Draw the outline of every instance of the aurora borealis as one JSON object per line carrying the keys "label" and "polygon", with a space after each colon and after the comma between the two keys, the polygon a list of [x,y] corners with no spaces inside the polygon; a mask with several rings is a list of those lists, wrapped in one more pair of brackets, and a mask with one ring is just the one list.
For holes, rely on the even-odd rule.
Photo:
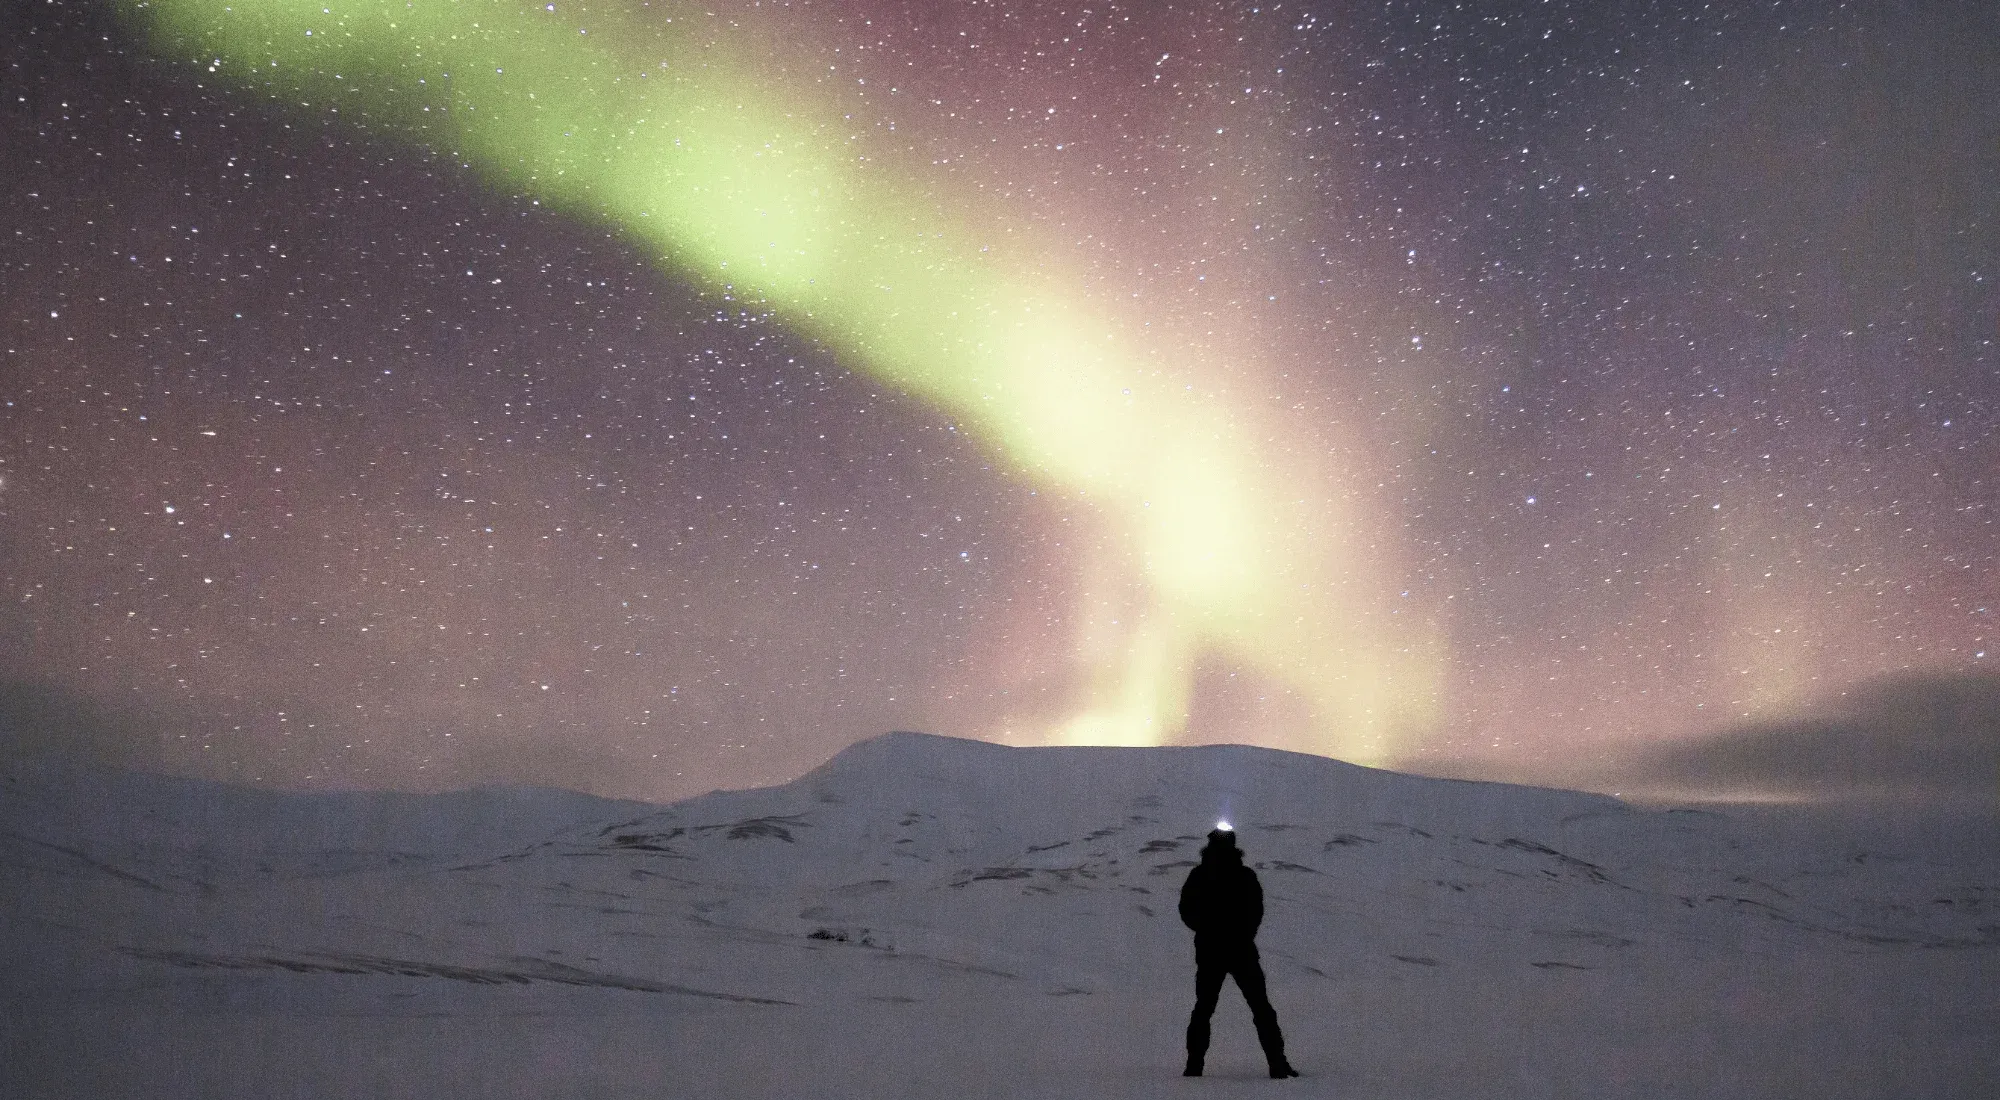
{"label": "aurora borealis", "polygon": [[1558,781],[1897,673],[1984,672],[1994,607],[1995,191],[2000,145],[1991,13],[1947,4],[1869,14],[1776,5],[1723,12],[1633,5],[1264,5],[155,3],[8,6],[8,158],[1,573],[12,594],[4,670],[20,713],[63,714],[60,734],[109,757],[264,782],[426,786],[529,779],[653,797],[790,776],[848,741],[897,727],[1021,742],[1243,740],[1364,760]]}

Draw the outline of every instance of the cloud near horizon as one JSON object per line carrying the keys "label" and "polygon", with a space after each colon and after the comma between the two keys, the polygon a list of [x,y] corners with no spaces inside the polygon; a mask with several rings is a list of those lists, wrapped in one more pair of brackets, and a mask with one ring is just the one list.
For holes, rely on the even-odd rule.
{"label": "cloud near horizon", "polygon": [[1795,717],[1739,725],[1706,738],[1634,757],[1614,778],[1630,792],[1730,798],[1749,797],[1835,801],[1888,799],[1956,803],[2000,801],[2000,676],[1913,675],[1876,680]]}

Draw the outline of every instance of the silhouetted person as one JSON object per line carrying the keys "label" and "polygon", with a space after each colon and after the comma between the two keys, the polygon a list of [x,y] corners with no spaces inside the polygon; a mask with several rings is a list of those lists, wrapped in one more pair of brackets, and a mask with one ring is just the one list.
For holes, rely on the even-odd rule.
{"label": "silhouetted person", "polygon": [[1299,1076],[1286,1059],[1280,1027],[1266,992],[1266,986],[1254,940],[1263,916],[1262,888],[1253,870],[1245,865],[1233,831],[1220,827],[1209,833],[1200,864],[1191,871],[1180,894],[1179,913],[1183,922],[1194,931],[1197,971],[1195,1004],[1186,1032],[1187,1060],[1184,1076],[1201,1076],[1209,1043],[1210,1023],[1225,977],[1233,977],[1250,1008],[1258,1037],[1274,1079]]}

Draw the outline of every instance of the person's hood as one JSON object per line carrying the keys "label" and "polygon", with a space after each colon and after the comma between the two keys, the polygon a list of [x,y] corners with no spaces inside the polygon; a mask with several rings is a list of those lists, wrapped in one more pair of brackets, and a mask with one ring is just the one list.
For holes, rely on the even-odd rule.
{"label": "person's hood", "polygon": [[1242,864],[1243,852],[1231,841],[1214,839],[1201,851],[1202,861],[1209,864]]}

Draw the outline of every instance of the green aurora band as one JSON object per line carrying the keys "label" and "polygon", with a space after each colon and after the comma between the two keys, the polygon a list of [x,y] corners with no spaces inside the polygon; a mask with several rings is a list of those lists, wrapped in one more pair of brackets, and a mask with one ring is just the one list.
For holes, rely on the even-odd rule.
{"label": "green aurora band", "polygon": [[1020,238],[947,213],[926,181],[899,181],[858,155],[839,110],[772,79],[696,10],[655,5],[642,11],[474,0],[126,0],[124,9],[161,55],[190,61],[295,110],[334,111],[360,127],[459,155],[491,182],[578,217],[615,224],[682,279],[764,306],[883,381],[952,411],[1022,469],[1097,506],[1115,530],[1112,572],[1143,584],[1145,606],[1075,654],[1089,672],[1076,713],[1034,734],[1079,743],[1150,744],[1170,740],[1185,727],[1197,659],[1217,654],[1293,689],[1311,708],[1310,729],[1266,731],[1258,739],[1363,761],[1382,761],[1429,718],[1432,678],[1426,640],[1392,638],[1368,603],[1384,587],[1351,518],[1300,497],[1301,476],[1240,413],[1196,394],[1189,363],[1166,370],[1122,344],[1111,322],[1076,309],[1083,296],[1045,265],[1020,261]]}

